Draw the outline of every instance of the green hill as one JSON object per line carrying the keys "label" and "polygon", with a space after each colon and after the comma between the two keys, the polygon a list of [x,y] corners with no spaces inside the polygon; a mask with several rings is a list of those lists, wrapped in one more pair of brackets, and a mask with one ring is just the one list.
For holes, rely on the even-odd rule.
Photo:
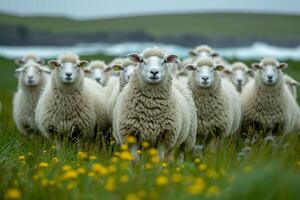
{"label": "green hill", "polygon": [[184,33],[188,33],[211,37],[222,36],[238,37],[243,38],[254,37],[263,37],[274,38],[287,37],[291,39],[295,39],[300,37],[300,28],[299,24],[300,20],[300,16],[284,15],[255,14],[229,13],[204,13],[200,14],[179,14],[165,15],[143,16],[119,18],[83,21],[73,20],[61,17],[42,17],[38,16],[30,17],[20,17],[3,14],[0,14],[0,25],[22,25],[46,31],[57,33],[89,33],[107,31],[143,30],[156,36],[173,35],[178,35]]}

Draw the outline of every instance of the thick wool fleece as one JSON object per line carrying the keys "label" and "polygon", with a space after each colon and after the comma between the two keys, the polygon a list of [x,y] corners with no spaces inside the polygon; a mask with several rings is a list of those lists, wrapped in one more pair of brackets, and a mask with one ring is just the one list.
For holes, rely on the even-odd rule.
{"label": "thick wool fleece", "polygon": [[230,134],[234,133],[239,129],[241,120],[241,108],[240,99],[239,95],[232,84],[226,79],[221,79],[218,73],[212,86],[208,88],[198,87],[191,76],[189,80],[189,85],[192,92],[196,107],[197,111],[197,124],[198,122],[197,136],[199,139],[208,137],[213,136],[226,136]]}
{"label": "thick wool fleece", "polygon": [[[130,132],[136,133],[140,141],[148,141],[154,145],[160,140],[164,140],[166,146],[170,149],[176,146],[183,145],[184,150],[188,150],[193,147],[194,143],[186,146],[184,142],[186,141],[191,130],[191,116],[188,109],[188,102],[179,90],[174,86],[172,84],[171,76],[169,76],[162,85],[158,86],[145,85],[141,86],[138,70],[136,70],[132,76],[129,83],[124,87],[118,99],[114,110],[113,119],[113,134],[118,143],[123,143]],[[191,137],[195,137],[195,134]]]}
{"label": "thick wool fleece", "polygon": [[45,136],[50,137],[60,134],[67,137],[72,137],[71,133],[75,131],[80,134],[79,137],[92,137],[97,126],[100,130],[104,130],[107,125],[107,119],[105,107],[106,107],[105,97],[103,96],[102,89],[95,81],[85,78],[82,73],[75,83],[69,85],[61,82],[57,74],[58,70],[53,70],[52,79],[47,86],[40,99],[37,106],[36,121],[41,131]]}
{"label": "thick wool fleece", "polygon": [[247,131],[250,127],[255,129],[257,131],[263,129],[266,131],[270,131],[276,134],[287,133],[294,131],[299,128],[299,108],[296,102],[291,93],[283,82],[283,77],[281,73],[278,81],[275,85],[271,86],[266,85],[261,81],[260,76],[260,70],[256,74],[255,80],[253,80],[246,85],[241,95],[242,101],[243,125],[243,130]]}

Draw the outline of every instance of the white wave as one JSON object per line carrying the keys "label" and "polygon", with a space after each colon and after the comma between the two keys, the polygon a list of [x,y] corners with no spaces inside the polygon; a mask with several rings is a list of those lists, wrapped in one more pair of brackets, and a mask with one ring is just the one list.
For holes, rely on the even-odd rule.
{"label": "white wave", "polygon": [[[25,46],[27,47],[19,46],[0,46],[0,56],[13,59],[24,55],[30,53],[34,53],[39,56],[43,58],[52,58],[56,57],[61,54],[66,53],[75,53],[79,55],[87,55],[102,54],[116,56],[125,56],[130,53],[135,52],[140,53],[146,48],[154,45],[159,46],[163,48],[169,53],[180,55],[182,57],[186,57],[188,52],[189,48],[177,45],[170,45],[157,43],[139,42],[134,42],[130,43],[124,43],[114,44],[102,43],[84,44],[80,44],[73,46],[66,46],[62,47],[56,46]],[[286,60],[284,59],[300,60],[300,46],[295,48],[281,47],[274,46],[259,42],[257,42],[252,45],[247,47],[216,48],[215,50],[219,53],[226,58],[247,59],[259,59],[263,57],[275,57],[279,59]]]}

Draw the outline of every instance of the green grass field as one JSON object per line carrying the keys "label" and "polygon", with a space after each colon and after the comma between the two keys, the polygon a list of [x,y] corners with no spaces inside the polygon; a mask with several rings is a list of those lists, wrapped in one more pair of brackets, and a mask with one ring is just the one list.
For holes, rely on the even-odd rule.
{"label": "green grass field", "polygon": [[[84,149],[79,153],[73,145],[67,145],[60,151],[56,151],[52,143],[39,136],[24,137],[18,133],[12,119],[12,96],[17,84],[14,74],[14,61],[0,58],[0,98],[2,105],[0,116],[0,199],[125,199],[129,200],[144,199],[276,199],[300,199],[300,136],[296,134],[281,138],[274,142],[260,139],[254,144],[249,144],[232,138],[222,139],[216,149],[214,145],[209,145],[198,159],[188,158],[182,162],[171,160],[165,163],[160,163],[155,149],[149,149],[145,143],[144,148],[141,152],[141,160],[134,160],[127,150],[128,146],[135,140],[128,141],[128,144],[118,149],[113,142],[105,149],[99,147],[101,142],[97,142],[88,149]],[[300,81],[300,63],[289,61],[290,66],[287,72],[296,79]],[[101,56],[105,60],[111,60],[111,57]],[[100,56],[93,56],[86,59],[100,57]]]}
{"label": "green grass field", "polygon": [[175,35],[185,33],[196,34],[208,37],[221,36],[242,37],[240,38],[251,37],[277,38],[284,37],[292,39],[295,38],[299,38],[300,32],[300,28],[299,24],[300,16],[278,15],[256,14],[245,14],[237,13],[233,14],[227,13],[206,13],[201,14],[188,14],[166,15],[144,16],[119,18],[98,20],[78,21],[60,17],[20,17],[0,14],[0,24],[15,25],[13,24],[22,25],[51,32],[60,33],[85,33],[107,31],[109,31],[143,30],[156,36],[169,35]]}

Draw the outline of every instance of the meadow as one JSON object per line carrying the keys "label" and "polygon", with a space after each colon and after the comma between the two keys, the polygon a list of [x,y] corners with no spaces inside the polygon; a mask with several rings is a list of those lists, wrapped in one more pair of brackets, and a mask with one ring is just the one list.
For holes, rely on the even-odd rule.
{"label": "meadow", "polygon": [[[149,147],[147,143],[143,143],[143,149],[137,152],[142,156],[139,160],[135,160],[129,152],[128,147],[137,141],[133,138],[129,138],[126,144],[118,148],[113,141],[104,148],[100,139],[88,148],[79,150],[70,144],[66,144],[61,151],[57,151],[51,142],[41,136],[33,135],[26,137],[19,134],[12,119],[12,98],[17,85],[17,81],[14,75],[15,65],[13,60],[0,58],[0,99],[1,103],[0,124],[0,199],[124,199],[128,200],[147,199],[258,199],[300,199],[300,136],[298,132],[275,140],[259,138],[255,143],[234,138],[221,139],[217,145],[209,145],[198,158],[192,158],[188,155],[185,161],[171,160],[161,163],[157,155],[157,150]],[[289,65],[287,73],[296,79],[300,81],[300,62],[288,61]],[[87,59],[97,58],[110,61],[112,57],[98,55],[83,57]],[[254,61],[245,61],[249,63]]]}

